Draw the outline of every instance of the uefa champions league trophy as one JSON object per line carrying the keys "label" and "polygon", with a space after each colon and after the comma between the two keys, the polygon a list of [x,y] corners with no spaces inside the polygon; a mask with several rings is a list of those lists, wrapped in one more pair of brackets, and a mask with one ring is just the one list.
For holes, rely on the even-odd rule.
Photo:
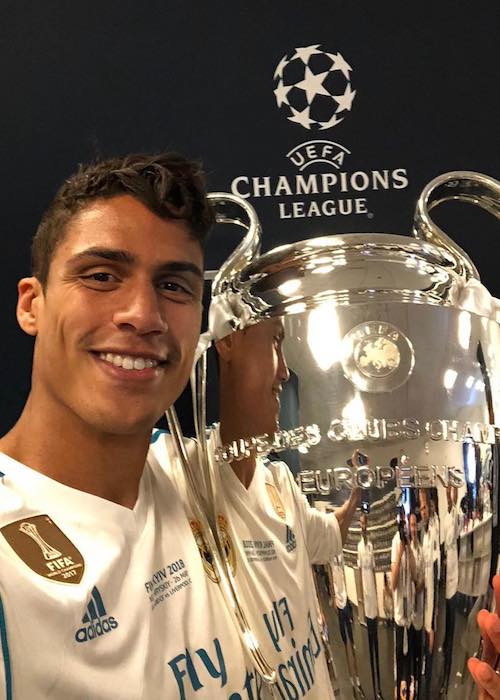
{"label": "uefa champions league trophy", "polygon": [[[331,235],[282,246],[259,257],[260,226],[248,203],[230,195],[212,194],[216,210],[240,205],[249,221],[218,211],[217,220],[241,224],[248,230],[244,240],[214,279],[209,339],[219,339],[234,331],[279,316],[285,328],[284,353],[291,377],[283,392],[282,407],[288,405],[288,424],[272,435],[242,435],[239,441],[219,447],[215,460],[233,462],[252,451],[285,459],[293,469],[301,491],[317,508],[332,512],[346,501],[353,487],[361,487],[360,510],[351,523],[341,558],[325,564],[324,572],[315,579],[327,643],[335,647],[333,681],[336,694],[343,698],[372,697],[397,698],[472,697],[472,683],[465,660],[479,650],[479,633],[475,622],[477,610],[490,604],[490,581],[498,567],[499,533],[498,519],[500,439],[500,303],[487,292],[471,259],[429,218],[432,207],[452,199],[475,203],[500,218],[500,183],[486,175],[458,171],[435,178],[424,190],[417,203],[413,237],[383,233]],[[205,429],[204,355],[202,351],[195,380],[200,467],[204,476],[191,475],[192,487],[212,528],[216,556],[237,613],[243,640],[257,659],[256,666],[268,682],[276,681],[271,664],[262,657],[258,638],[249,628],[244,612],[247,602],[240,596],[212,507],[217,485],[208,451]]]}

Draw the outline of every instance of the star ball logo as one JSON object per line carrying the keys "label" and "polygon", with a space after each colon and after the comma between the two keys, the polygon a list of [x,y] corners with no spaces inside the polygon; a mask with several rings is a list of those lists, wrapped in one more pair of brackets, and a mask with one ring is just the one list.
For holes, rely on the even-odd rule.
{"label": "star ball logo", "polygon": [[346,171],[345,159],[353,154],[346,146],[328,138],[332,129],[338,129],[352,110],[357,91],[352,82],[353,68],[342,52],[335,50],[327,50],[318,43],[310,46],[298,47],[284,54],[275,67],[273,75],[273,91],[277,108],[285,117],[291,129],[298,127],[307,131],[313,137],[294,146],[286,153],[287,167],[283,174],[244,174],[234,177],[231,184],[232,193],[248,199],[266,197],[276,201],[280,219],[290,219],[358,215],[374,218],[366,193],[377,191],[400,190],[407,188],[409,183],[406,168],[399,168]]}
{"label": "star ball logo", "polygon": [[340,53],[331,53],[320,50],[320,44],[307,47],[297,48],[290,58],[286,55],[281,59],[274,73],[274,79],[277,83],[274,92],[278,108],[286,114],[289,121],[296,123],[309,130],[324,130],[332,128],[343,121],[345,113],[351,110],[356,91],[352,89],[350,79],[352,68]]}

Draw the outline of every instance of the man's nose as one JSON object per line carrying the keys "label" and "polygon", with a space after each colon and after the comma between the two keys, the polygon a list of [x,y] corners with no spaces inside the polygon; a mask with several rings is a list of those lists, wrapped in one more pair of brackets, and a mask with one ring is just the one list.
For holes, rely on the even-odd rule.
{"label": "man's nose", "polygon": [[129,285],[128,289],[124,289],[117,307],[113,316],[113,320],[116,326],[121,327],[128,326],[140,334],[165,332],[168,328],[160,297],[156,289],[151,283],[142,282]]}
{"label": "man's nose", "polygon": [[282,349],[279,354],[278,372],[278,376],[281,382],[284,383],[288,381],[290,374],[286,360]]}

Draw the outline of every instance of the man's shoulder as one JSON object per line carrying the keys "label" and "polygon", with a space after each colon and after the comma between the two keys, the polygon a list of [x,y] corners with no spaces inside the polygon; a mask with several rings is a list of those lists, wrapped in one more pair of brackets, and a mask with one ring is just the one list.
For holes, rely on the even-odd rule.
{"label": "man's shoulder", "polygon": [[263,470],[266,480],[272,481],[282,484],[289,483],[290,479],[294,479],[292,473],[288,466],[284,461],[280,460],[266,458],[257,460],[258,469],[259,468]]}
{"label": "man's shoulder", "polygon": [[[161,429],[154,429],[151,435],[148,456],[148,462],[153,464],[157,463],[162,470],[169,471],[179,465],[179,456],[175,442],[172,436],[168,431]],[[184,444],[188,458],[193,461],[196,457],[196,442],[192,439],[188,438],[184,440]]]}

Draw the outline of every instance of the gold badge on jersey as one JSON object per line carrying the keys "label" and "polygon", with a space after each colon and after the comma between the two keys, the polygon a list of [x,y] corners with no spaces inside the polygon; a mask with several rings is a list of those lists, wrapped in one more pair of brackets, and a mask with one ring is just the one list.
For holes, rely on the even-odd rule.
{"label": "gold badge on jersey", "polygon": [[216,572],[214,567],[213,558],[204,535],[202,526],[199,520],[193,519],[189,520],[195,541],[199,550],[205,572],[214,583],[219,583],[219,577]]}
{"label": "gold badge on jersey", "polygon": [[229,526],[225,517],[221,513],[217,517],[217,521],[222,545],[224,549],[226,559],[233,575],[235,574],[236,568],[236,554],[229,532]]}
{"label": "gold badge on jersey", "polygon": [[85,565],[83,557],[76,547],[47,515],[37,515],[21,519],[0,528],[0,532],[15,552],[33,571],[49,580],[59,582],[71,584],[78,584],[82,579],[84,572]]}
{"label": "gold badge on jersey", "polygon": [[274,484],[266,483],[266,489],[272,506],[274,510],[279,517],[284,520],[286,519],[286,512],[282,502],[281,498],[277,489]]}

